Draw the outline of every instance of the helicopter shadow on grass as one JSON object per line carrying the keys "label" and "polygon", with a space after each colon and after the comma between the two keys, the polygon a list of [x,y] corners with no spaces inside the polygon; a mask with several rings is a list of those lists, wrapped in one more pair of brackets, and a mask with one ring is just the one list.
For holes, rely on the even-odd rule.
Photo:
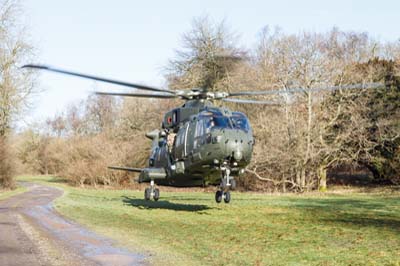
{"label": "helicopter shadow on grass", "polygon": [[194,212],[198,212],[202,214],[206,214],[205,213],[200,211],[208,210],[213,208],[211,207],[206,205],[200,204],[188,204],[174,203],[167,200],[162,200],[156,201],[146,200],[139,198],[124,196],[122,196],[124,204],[139,208],[140,209],[163,209],[179,211]]}

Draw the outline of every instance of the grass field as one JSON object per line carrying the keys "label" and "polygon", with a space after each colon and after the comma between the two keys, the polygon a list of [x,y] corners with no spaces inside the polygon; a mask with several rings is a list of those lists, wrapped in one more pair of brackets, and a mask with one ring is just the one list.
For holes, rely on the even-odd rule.
{"label": "grass field", "polygon": [[368,193],[343,192],[320,194],[288,195],[269,195],[234,192],[231,204],[215,204],[213,193],[161,192],[160,202],[149,202],[144,200],[142,191],[73,188],[59,183],[57,179],[50,177],[21,177],[20,180],[37,181],[52,185],[61,186],[66,192],[64,196],[56,201],[56,209],[66,216],[81,223],[98,232],[116,239],[122,244],[149,255],[150,261],[157,265],[400,265],[400,192],[387,189]]}

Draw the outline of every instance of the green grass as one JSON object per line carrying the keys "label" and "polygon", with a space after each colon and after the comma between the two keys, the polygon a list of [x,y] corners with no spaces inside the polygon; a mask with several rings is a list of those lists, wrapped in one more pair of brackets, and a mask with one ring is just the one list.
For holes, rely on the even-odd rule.
{"label": "green grass", "polygon": [[393,265],[400,265],[400,192],[389,191],[368,193],[337,193],[294,195],[269,195],[234,192],[231,204],[215,204],[213,193],[187,192],[161,193],[160,202],[143,201],[143,191],[92,189],[74,188],[57,183],[57,179],[49,177],[23,177],[24,180],[38,180],[47,184],[61,186],[66,192],[64,196],[56,201],[56,207],[59,212],[101,233],[116,239],[122,244],[138,251],[151,253],[150,260],[156,265]]}
{"label": "green grass", "polygon": [[10,197],[24,192],[27,191],[27,188],[19,186],[15,189],[11,190],[6,190],[0,189],[0,200],[3,200]]}

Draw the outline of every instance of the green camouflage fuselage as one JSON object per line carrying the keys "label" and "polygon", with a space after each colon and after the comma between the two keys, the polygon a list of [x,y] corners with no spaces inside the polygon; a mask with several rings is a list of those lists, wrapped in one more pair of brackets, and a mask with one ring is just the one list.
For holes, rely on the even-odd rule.
{"label": "green camouflage fuselage", "polygon": [[[254,140],[251,128],[244,114],[237,112],[232,112],[228,109],[215,107],[209,102],[194,101],[186,103],[183,107],[175,109],[166,114],[163,124],[163,130],[155,130],[145,135],[152,140],[152,149],[148,167],[143,171],[139,179],[142,183],[153,179],[156,184],[175,186],[202,186],[208,184],[219,184],[221,177],[221,167],[229,167],[232,176],[238,176],[250,162],[252,155]],[[173,138],[173,142],[168,142],[169,138]]]}

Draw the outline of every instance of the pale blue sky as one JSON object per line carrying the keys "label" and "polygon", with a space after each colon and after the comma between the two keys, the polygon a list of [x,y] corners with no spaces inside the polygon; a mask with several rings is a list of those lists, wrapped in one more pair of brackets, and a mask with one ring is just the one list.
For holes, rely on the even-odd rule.
{"label": "pale blue sky", "polygon": [[[164,85],[163,73],[162,69],[180,46],[180,38],[182,33],[190,29],[193,18],[205,15],[216,21],[224,19],[231,28],[241,35],[241,45],[250,48],[256,43],[258,33],[265,25],[280,26],[285,32],[294,33],[304,30],[325,31],[337,26],[343,30],[367,31],[374,37],[383,41],[394,41],[400,38],[400,1],[391,0],[369,1],[338,0],[332,1],[313,0],[293,1],[283,0],[275,1],[249,0],[245,1],[231,0],[196,0],[140,1],[116,0],[112,1],[100,0],[58,0],[22,0],[25,11],[26,22],[31,33],[31,38],[37,48],[37,63],[43,63],[81,72],[151,85]],[[40,73],[40,87],[46,90],[36,97],[36,106],[30,113],[28,121],[35,119],[42,119],[64,110],[68,104],[85,98],[94,87],[93,82],[51,73]],[[119,87],[96,84],[102,90],[115,90]]]}

